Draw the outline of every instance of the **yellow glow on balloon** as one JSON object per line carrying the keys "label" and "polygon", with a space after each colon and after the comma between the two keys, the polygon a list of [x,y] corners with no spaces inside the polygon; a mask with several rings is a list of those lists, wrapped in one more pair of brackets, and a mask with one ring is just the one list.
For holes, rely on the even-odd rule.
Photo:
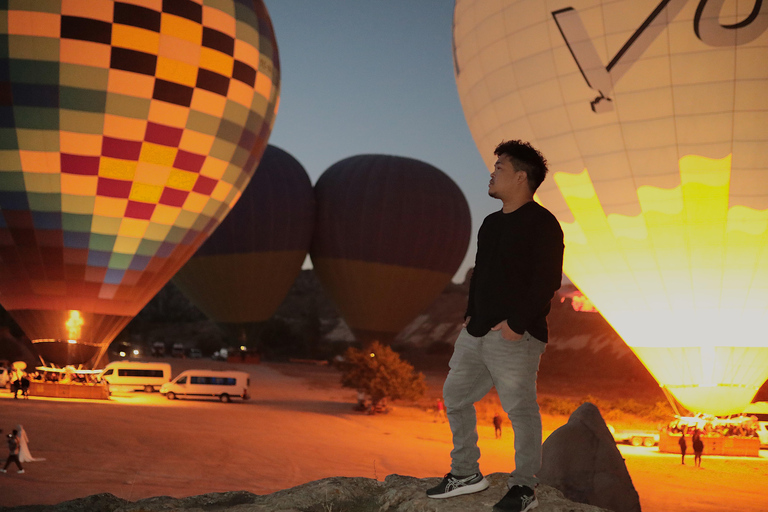
{"label": "yellow glow on balloon", "polygon": [[671,189],[643,186],[636,191],[642,212],[636,216],[606,215],[599,201],[587,169],[578,174],[558,173],[553,176],[575,219],[573,223],[561,222],[565,236],[565,273],[588,296],[661,384],[668,388],[679,402],[692,411],[706,410],[722,414],[739,413],[768,377],[768,354],[762,334],[766,324],[765,305],[768,301],[768,210],[756,210],[741,206],[728,208],[731,158],[713,159],[691,155],[680,159],[680,186]]}
{"label": "yellow glow on balloon", "polygon": [[453,50],[457,88],[471,133],[489,168],[494,164],[493,148],[503,139],[525,139],[544,153],[554,179],[547,179],[537,191],[537,198],[561,221],[566,235],[565,272],[606,317],[663,386],[687,407],[699,413],[720,414],[743,411],[768,375],[768,342],[763,334],[768,316],[768,182],[765,178],[768,155],[768,67],[768,12],[764,2],[713,0],[455,0]]}

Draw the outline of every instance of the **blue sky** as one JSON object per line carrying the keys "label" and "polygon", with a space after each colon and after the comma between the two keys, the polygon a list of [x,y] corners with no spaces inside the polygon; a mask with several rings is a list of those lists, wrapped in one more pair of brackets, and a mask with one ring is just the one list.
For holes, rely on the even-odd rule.
{"label": "blue sky", "polygon": [[485,215],[500,208],[501,204],[487,196],[488,173],[467,127],[454,80],[451,39],[452,35],[453,1],[446,0],[264,0],[273,22],[280,55],[282,77],[280,110],[269,142],[292,154],[306,169],[313,184],[325,170],[337,161],[356,154],[379,153],[410,157],[427,162],[449,175],[462,190],[469,203],[472,216],[472,234],[467,256],[453,279],[461,283],[467,270],[473,265],[477,230]]}

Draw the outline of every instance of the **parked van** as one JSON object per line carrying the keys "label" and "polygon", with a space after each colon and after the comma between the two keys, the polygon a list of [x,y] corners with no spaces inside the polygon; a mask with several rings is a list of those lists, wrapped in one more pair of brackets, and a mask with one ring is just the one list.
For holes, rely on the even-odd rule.
{"label": "parked van", "polygon": [[100,379],[107,382],[110,389],[118,389],[143,390],[150,393],[158,389],[164,384],[169,382],[171,377],[171,367],[169,363],[120,361],[110,363],[105,367],[100,376]]}
{"label": "parked van", "polygon": [[176,342],[178,343],[174,343],[172,347],[171,354],[173,357],[184,358],[186,353],[185,347],[182,343]]}
{"label": "parked van", "polygon": [[206,370],[202,369],[191,369],[183,372],[172,381],[163,385],[159,391],[171,400],[181,396],[198,397],[217,397],[223,402],[230,402],[232,398],[238,397],[245,400],[250,398],[248,391],[250,383],[250,376],[247,372]]}

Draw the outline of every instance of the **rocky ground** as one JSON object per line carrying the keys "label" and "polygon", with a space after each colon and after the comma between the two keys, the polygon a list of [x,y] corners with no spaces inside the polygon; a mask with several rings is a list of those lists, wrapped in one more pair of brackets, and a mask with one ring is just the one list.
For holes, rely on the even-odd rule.
{"label": "rocky ground", "polygon": [[[507,474],[495,473],[487,476],[492,486],[483,492],[444,500],[436,500],[425,497],[424,489],[439,484],[440,478],[428,478],[422,479],[398,475],[388,475],[383,482],[361,477],[334,477],[312,482],[271,494],[261,496],[242,491],[208,494],[177,499],[165,496],[148,498],[132,502],[107,493],[77,499],[50,506],[18,507],[4,510],[11,512],[147,512],[185,511],[190,512],[368,512],[462,512],[490,510],[506,491]],[[538,491],[539,512],[606,512],[602,508],[573,502],[567,499],[557,489],[541,485]]]}

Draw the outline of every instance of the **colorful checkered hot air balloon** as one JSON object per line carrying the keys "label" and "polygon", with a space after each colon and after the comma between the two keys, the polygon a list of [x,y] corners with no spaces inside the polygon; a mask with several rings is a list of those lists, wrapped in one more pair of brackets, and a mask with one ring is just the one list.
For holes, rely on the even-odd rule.
{"label": "colorful checkered hot air balloon", "polygon": [[22,0],[5,2],[0,14],[0,146],[0,301],[30,338],[45,361],[61,365],[94,362],[123,327],[175,273],[225,217],[249,181],[266,146],[277,109],[280,79],[277,46],[268,14],[261,0],[125,0]]}
{"label": "colorful checkered hot air balloon", "polygon": [[691,411],[721,414],[741,413],[768,376],[768,343],[764,333],[768,320],[768,80],[768,9],[763,1],[687,0],[457,0],[455,5],[454,46],[456,81],[467,121],[481,154],[491,163],[494,145],[507,138],[530,140],[549,159],[552,175],[538,191],[538,199],[559,218],[565,234],[565,274],[586,294],[669,394]]}

